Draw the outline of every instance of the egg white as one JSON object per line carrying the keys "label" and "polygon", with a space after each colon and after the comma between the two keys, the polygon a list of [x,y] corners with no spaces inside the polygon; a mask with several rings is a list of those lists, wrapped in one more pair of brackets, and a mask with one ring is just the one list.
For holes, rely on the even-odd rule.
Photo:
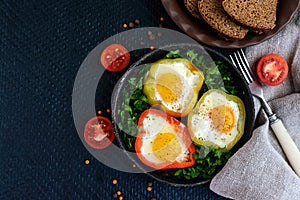
{"label": "egg white", "polygon": [[[193,115],[191,119],[191,129],[195,137],[204,141],[209,141],[213,143],[222,148],[227,146],[229,144],[235,139],[239,132],[237,126],[240,113],[238,105],[236,102],[226,99],[226,96],[221,94],[217,92],[212,92],[207,95],[198,109],[198,113]],[[221,105],[227,106],[231,108],[233,112],[235,120],[233,129],[228,133],[222,133],[217,130],[212,126],[212,122],[209,116],[210,110],[218,106],[223,106]]]}
{"label": "egg white", "polygon": [[173,126],[168,123],[163,117],[151,114],[150,114],[144,119],[143,124],[143,128],[146,132],[143,136],[142,140],[141,153],[145,159],[146,159],[150,162],[157,164],[165,163],[166,162],[156,157],[152,149],[152,144],[155,139],[156,136],[160,133],[173,133],[178,140],[180,144],[181,149],[181,153],[177,156],[175,160],[169,161],[172,162],[176,161],[180,162],[185,159],[186,153],[188,150],[186,146],[183,141],[183,135],[181,134],[177,134]]}
{"label": "egg white", "polygon": [[157,90],[157,88],[155,88],[155,96],[157,100],[161,101],[162,106],[163,105],[170,110],[174,111],[175,112],[182,112],[189,104],[194,92],[194,88],[199,84],[200,80],[200,79],[199,75],[192,73],[191,70],[186,67],[184,63],[176,62],[177,63],[169,64],[159,64],[158,68],[155,74],[155,80],[158,80],[158,77],[162,75],[167,73],[169,74],[173,74],[180,78],[182,87],[183,89],[181,93],[177,97],[177,101],[173,102],[168,102],[164,101]]}

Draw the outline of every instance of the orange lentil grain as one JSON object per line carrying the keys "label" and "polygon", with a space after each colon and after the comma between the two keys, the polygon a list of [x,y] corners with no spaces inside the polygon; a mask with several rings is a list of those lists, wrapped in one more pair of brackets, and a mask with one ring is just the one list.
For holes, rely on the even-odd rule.
{"label": "orange lentil grain", "polygon": [[160,21],[164,21],[164,17],[160,17]]}
{"label": "orange lentil grain", "polygon": [[116,185],[118,181],[115,179],[111,182],[115,185]]}
{"label": "orange lentil grain", "polygon": [[85,164],[87,165],[91,163],[90,162],[89,160],[85,160]]}
{"label": "orange lentil grain", "polygon": [[100,111],[99,109],[98,114],[101,115],[102,113],[101,109]]}
{"label": "orange lentil grain", "polygon": [[136,24],[140,24],[140,20],[139,19],[135,19],[134,22]]}
{"label": "orange lentil grain", "polygon": [[155,47],[151,45],[149,48],[151,49],[149,50],[154,50],[155,48]]}
{"label": "orange lentil grain", "polygon": [[121,196],[120,195],[122,194],[121,191],[117,191],[117,195]]}
{"label": "orange lentil grain", "polygon": [[148,186],[147,189],[147,191],[150,191],[148,192],[152,191],[152,187]]}
{"label": "orange lentil grain", "polygon": [[134,23],[132,22],[130,22],[129,25],[130,28],[133,28],[134,27]]}
{"label": "orange lentil grain", "polygon": [[123,28],[127,28],[127,24],[125,24],[127,23],[123,24]]}
{"label": "orange lentil grain", "polygon": [[109,113],[110,113],[110,109],[107,109],[106,112]]}

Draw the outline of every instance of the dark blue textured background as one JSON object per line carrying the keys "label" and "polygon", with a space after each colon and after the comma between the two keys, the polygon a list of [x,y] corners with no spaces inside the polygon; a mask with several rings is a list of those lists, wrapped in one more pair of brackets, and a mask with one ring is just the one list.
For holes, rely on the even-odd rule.
{"label": "dark blue textured background", "polygon": [[[76,131],[72,116],[72,92],[74,80],[78,69],[89,52],[98,44],[109,37],[125,30],[121,25],[139,19],[140,23],[139,27],[160,26],[160,16],[165,18],[163,27],[179,30],[167,15],[159,0],[69,0],[50,0],[46,1],[38,0],[0,0],[0,136],[0,199],[114,199],[113,195],[116,191],[120,190],[124,199],[148,199],[155,197],[160,200],[171,199],[224,199],[209,190],[209,184],[193,187],[175,187],[159,182],[144,174],[128,174],[111,169],[103,165],[90,155],[83,145]],[[153,191],[147,191],[147,181],[153,182]],[[111,184],[115,177],[118,181],[117,185]],[[86,165],[84,160],[90,160],[90,164]],[[218,49],[223,53],[228,52]]]}

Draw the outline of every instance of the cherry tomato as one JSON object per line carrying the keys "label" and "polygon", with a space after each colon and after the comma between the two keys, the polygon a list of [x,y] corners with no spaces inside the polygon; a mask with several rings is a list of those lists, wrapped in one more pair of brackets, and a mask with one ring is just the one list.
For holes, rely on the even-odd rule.
{"label": "cherry tomato", "polygon": [[287,78],[288,72],[288,65],[286,61],[283,57],[278,54],[267,54],[260,59],[257,65],[256,70],[258,76],[260,80],[264,83],[268,85],[275,86],[281,84]]}
{"label": "cherry tomato", "polygon": [[97,149],[103,149],[110,145],[114,139],[115,136],[113,128],[112,123],[108,118],[101,116],[97,116],[92,118],[86,123],[84,131],[84,138],[87,144],[91,147]]}
{"label": "cherry tomato", "polygon": [[102,51],[100,61],[104,68],[112,72],[117,72],[122,70],[128,66],[130,59],[130,55],[128,51],[123,45],[119,44],[111,44]]}
{"label": "cherry tomato", "polygon": [[174,130],[176,130],[176,134],[180,135],[180,138],[182,138],[182,143],[186,146],[189,153],[185,161],[165,161],[161,163],[157,163],[149,161],[142,153],[141,150],[144,142],[144,138],[146,138],[150,136],[145,136],[146,132],[146,130],[142,128],[140,132],[138,133],[135,144],[135,150],[140,160],[145,164],[153,168],[163,170],[163,169],[184,168],[189,167],[195,164],[195,160],[193,156],[194,153],[195,155],[195,148],[193,144],[192,143],[190,135],[186,126],[179,121],[173,117],[167,114],[163,111],[154,109],[146,109],[141,115],[139,119],[138,124],[139,127],[143,127],[144,120],[149,121],[149,115],[156,115],[157,117],[161,117],[172,126],[174,127]]}

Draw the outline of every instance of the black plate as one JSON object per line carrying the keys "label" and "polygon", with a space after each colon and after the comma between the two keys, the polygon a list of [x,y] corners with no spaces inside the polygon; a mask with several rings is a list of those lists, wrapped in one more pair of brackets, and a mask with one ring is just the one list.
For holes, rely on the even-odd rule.
{"label": "black plate", "polygon": [[238,95],[244,103],[246,110],[246,115],[245,130],[243,135],[241,139],[234,147],[231,151],[235,152],[249,140],[252,134],[252,130],[254,123],[255,116],[253,99],[248,86],[240,73],[232,64],[229,60],[222,55],[211,49],[202,47],[203,46],[192,44],[175,44],[177,45],[167,46],[167,47],[158,49],[146,55],[129,68],[116,85],[112,94],[112,114],[117,141],[119,142],[120,146],[132,161],[136,163],[139,168],[144,172],[157,179],[163,182],[178,186],[188,186],[202,184],[210,180],[198,178],[190,180],[186,180],[180,179],[169,174],[167,170],[160,170],[152,171],[140,161],[136,155],[129,151],[127,146],[124,141],[123,136],[124,132],[119,130],[118,123],[120,120],[120,116],[118,112],[121,108],[121,105],[123,101],[125,92],[129,92],[128,80],[132,77],[137,77],[142,69],[150,65],[145,65],[145,64],[154,62],[165,57],[169,50],[175,50],[179,49],[182,53],[192,48],[195,52],[202,53],[207,52],[211,58],[215,61],[221,61],[227,66],[229,71],[232,75],[234,80],[234,84],[238,86],[238,90],[244,95]]}

